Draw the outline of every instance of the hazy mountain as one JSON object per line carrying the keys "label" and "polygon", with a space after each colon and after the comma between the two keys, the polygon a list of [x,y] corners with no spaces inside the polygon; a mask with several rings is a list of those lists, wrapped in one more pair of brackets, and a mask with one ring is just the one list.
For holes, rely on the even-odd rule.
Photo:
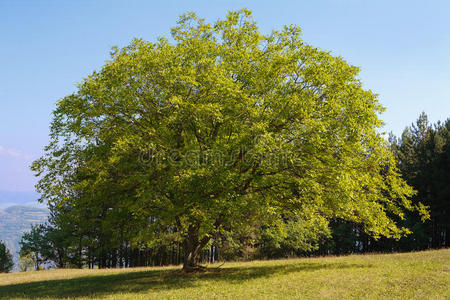
{"label": "hazy mountain", "polygon": [[13,255],[15,264],[17,265],[18,260],[19,242],[23,233],[31,229],[31,224],[44,223],[47,219],[49,213],[47,209],[34,207],[16,205],[0,210],[0,240],[3,240]]}
{"label": "hazy mountain", "polygon": [[43,205],[38,203],[37,200],[39,198],[39,194],[35,192],[18,191],[14,191],[0,190],[0,209],[2,209],[16,205],[30,206],[37,207],[44,207]]}

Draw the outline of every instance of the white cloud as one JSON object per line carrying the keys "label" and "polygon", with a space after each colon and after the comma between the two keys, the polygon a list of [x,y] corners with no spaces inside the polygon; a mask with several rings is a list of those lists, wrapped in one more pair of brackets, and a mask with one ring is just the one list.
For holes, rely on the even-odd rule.
{"label": "white cloud", "polygon": [[0,145],[0,155],[12,157],[27,160],[31,160],[32,158],[32,156],[28,154],[26,154],[14,149],[6,148]]}

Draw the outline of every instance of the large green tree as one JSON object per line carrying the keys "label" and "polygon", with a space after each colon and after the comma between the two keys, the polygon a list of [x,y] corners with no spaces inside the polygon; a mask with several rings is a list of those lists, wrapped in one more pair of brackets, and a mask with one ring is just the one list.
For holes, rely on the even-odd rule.
{"label": "large green tree", "polygon": [[412,206],[408,198],[414,193],[399,176],[392,153],[377,130],[382,124],[377,115],[383,111],[374,93],[363,89],[358,76],[359,69],[326,52],[308,45],[302,41],[299,27],[292,25],[268,34],[261,34],[249,11],[241,9],[211,24],[191,13],[182,16],[172,31],[172,39],[159,38],[155,43],[137,39],[122,49],[113,48],[110,60],[101,69],[84,79],[77,91],[58,102],[51,128],[51,139],[44,156],[33,164],[33,168],[41,178],[38,187],[44,201],[56,208],[63,208],[70,202],[73,209],[92,208],[88,213],[96,213],[111,220],[112,234],[116,234],[113,215],[129,212],[126,222],[142,237],[145,232],[158,232],[158,228],[169,228],[182,238],[185,271],[198,269],[199,253],[215,233],[237,227],[255,218],[276,222],[281,219],[325,220],[336,217],[363,224],[365,230],[375,236],[399,236],[408,232],[407,228],[399,228],[392,219],[392,215],[403,216],[403,210],[424,209]]}

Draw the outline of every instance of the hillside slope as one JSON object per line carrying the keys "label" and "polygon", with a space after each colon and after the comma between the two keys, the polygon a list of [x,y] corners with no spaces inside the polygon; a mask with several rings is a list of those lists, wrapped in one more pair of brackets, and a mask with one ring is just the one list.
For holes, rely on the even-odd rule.
{"label": "hillside slope", "polygon": [[26,231],[30,230],[32,224],[42,223],[46,221],[48,216],[48,210],[41,208],[22,206],[12,206],[0,211],[0,240],[4,241],[14,258],[16,264],[18,260],[19,242],[23,233]]}
{"label": "hillside slope", "polygon": [[211,266],[205,273],[191,274],[182,274],[179,267],[87,270],[55,270],[9,274],[0,274],[0,299],[41,298],[49,299],[72,298],[90,299],[94,298],[119,299],[304,299],[319,298],[352,299],[448,299],[450,295],[450,249],[397,254],[371,255],[355,255],[340,257],[330,257],[236,263],[227,263],[218,269],[219,265]]}

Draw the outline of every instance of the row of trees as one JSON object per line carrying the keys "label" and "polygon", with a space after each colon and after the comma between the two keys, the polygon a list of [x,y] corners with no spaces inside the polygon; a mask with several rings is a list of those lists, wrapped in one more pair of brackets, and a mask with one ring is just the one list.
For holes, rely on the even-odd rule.
{"label": "row of trees", "polygon": [[[418,222],[417,216],[413,215],[408,215],[407,221],[415,233],[410,236],[411,242],[414,241],[418,249],[446,247],[450,246],[450,118],[443,123],[439,123],[433,125],[428,122],[427,116],[423,113],[419,118],[415,124],[405,130],[400,139],[394,140],[393,147],[394,153],[398,157],[399,167],[406,181],[417,190],[417,194],[413,197],[415,202],[421,202],[429,207],[430,215],[430,220],[424,223]],[[404,249],[408,249],[407,245]]]}
{"label": "row of trees", "polygon": [[[179,233],[168,228],[164,231],[146,232],[147,236],[136,235],[137,230],[126,232],[120,232],[121,228],[111,228],[105,232],[98,230],[92,232],[78,223],[62,223],[52,215],[47,224],[32,225],[31,231],[24,234],[21,241],[20,258],[32,258],[35,270],[44,265],[52,265],[59,268],[72,267],[106,268],[165,265],[172,264],[179,264],[183,262],[182,239]],[[281,257],[297,255],[318,249],[319,243],[330,235],[326,220],[322,220],[322,225],[305,220],[286,219],[280,223],[269,226],[256,223],[217,233],[199,254],[199,262],[213,262],[219,260],[228,260]],[[101,225],[104,221],[100,215],[95,222]],[[82,224],[88,224],[88,219],[83,219]],[[67,211],[64,216],[67,217]]]}
{"label": "row of trees", "polygon": [[36,227],[24,241],[23,248],[29,247],[36,231],[50,249],[35,259],[51,258],[59,266],[73,265],[106,267],[182,263],[185,271],[201,270],[200,262],[205,259],[244,257],[272,257],[298,254],[316,249],[322,240],[329,235],[329,221],[359,223],[358,230],[374,237],[399,238],[410,232],[401,222],[408,212],[426,218],[427,210],[420,202],[410,202],[414,190],[401,178],[393,152],[377,130],[382,124],[377,115],[383,111],[375,94],[362,88],[358,75],[359,69],[340,58],[302,42],[300,28],[292,25],[266,35],[260,33],[248,10],[240,10],[210,24],[193,14],[183,15],[172,31],[172,40],[161,38],[154,43],[136,40],[122,49],[113,49],[111,59],[99,72],[95,72],[80,84],[77,92],[58,101],[51,126],[50,142],[43,157],[34,162],[32,168],[41,179],[36,187],[51,210],[50,226]]}

